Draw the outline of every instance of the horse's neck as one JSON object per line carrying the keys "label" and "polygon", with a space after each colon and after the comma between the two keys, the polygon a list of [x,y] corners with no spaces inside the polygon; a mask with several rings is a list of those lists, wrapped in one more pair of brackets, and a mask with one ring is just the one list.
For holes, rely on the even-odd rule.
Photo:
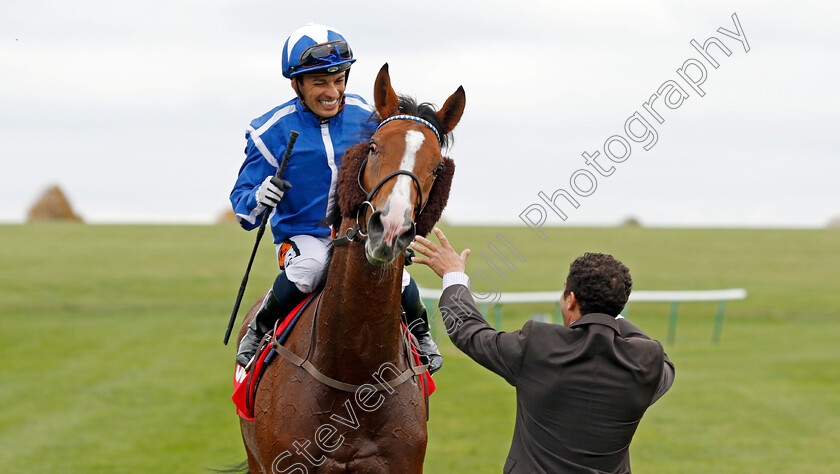
{"label": "horse's neck", "polygon": [[328,277],[319,307],[317,326],[317,342],[313,352],[313,362],[328,375],[341,375],[341,379],[354,378],[367,381],[385,362],[398,363],[402,349],[400,313],[402,261],[386,267],[375,267],[366,261],[363,244],[351,243],[334,249]]}

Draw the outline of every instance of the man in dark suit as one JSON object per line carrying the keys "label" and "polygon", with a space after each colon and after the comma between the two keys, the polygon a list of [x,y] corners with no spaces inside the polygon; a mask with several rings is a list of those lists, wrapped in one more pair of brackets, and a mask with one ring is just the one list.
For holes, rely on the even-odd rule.
{"label": "man in dark suit", "polygon": [[631,291],[632,282],[628,269],[610,255],[587,253],[571,264],[560,304],[565,326],[529,320],[519,331],[505,332],[494,330],[482,317],[469,291],[469,279],[464,272],[469,249],[457,254],[439,228],[434,230],[442,246],[418,236],[412,246],[419,255],[413,261],[430,266],[444,281],[440,309],[449,335],[454,344],[478,363],[501,376],[516,388],[517,412],[512,444],[504,469],[504,473],[630,472],[629,451],[630,442],[645,411],[672,386],[675,368],[659,343],[620,315]]}

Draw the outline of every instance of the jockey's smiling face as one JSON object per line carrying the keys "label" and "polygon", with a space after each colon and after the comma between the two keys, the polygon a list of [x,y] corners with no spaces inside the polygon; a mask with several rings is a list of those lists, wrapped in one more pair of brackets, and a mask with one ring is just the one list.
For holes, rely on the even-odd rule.
{"label": "jockey's smiling face", "polygon": [[301,75],[292,80],[292,85],[303,101],[305,105],[321,118],[331,118],[338,114],[341,109],[341,105],[344,94],[346,83],[346,75],[344,71],[332,74],[316,75]]}

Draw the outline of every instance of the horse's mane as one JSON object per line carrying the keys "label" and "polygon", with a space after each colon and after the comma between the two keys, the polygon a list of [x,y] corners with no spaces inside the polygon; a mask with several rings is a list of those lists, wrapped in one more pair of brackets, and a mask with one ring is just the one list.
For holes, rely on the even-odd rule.
{"label": "horse's mane", "polygon": [[[363,160],[367,156],[369,148],[369,142],[365,141],[347,149],[344,154],[337,182],[337,203],[332,204],[330,214],[322,221],[327,225],[332,225],[336,230],[339,226],[343,217],[356,218],[356,208],[366,199],[365,194],[358,184],[358,176]],[[450,188],[455,169],[455,165],[452,159],[444,157],[444,168],[437,176],[431,190],[425,207],[416,220],[416,231],[417,235],[427,236],[440,218],[448,200]],[[417,116],[429,122],[437,129],[442,141],[441,148],[447,147],[451,141],[451,136],[442,134],[443,126],[432,104],[425,103],[417,104],[415,100],[406,96],[399,96],[400,106],[400,113]]]}

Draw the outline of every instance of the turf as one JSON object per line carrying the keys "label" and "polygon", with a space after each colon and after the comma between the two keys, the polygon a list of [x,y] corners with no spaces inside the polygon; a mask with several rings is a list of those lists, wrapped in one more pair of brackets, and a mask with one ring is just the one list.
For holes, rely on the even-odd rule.
{"label": "turf", "polygon": [[[3,472],[194,472],[236,464],[245,458],[231,401],[233,348],[220,343],[255,234],[230,226],[95,226],[72,224],[41,224],[0,227],[0,356],[4,364],[0,377],[0,463]],[[446,230],[455,246],[473,248],[469,272],[486,275],[485,283],[505,291],[557,290],[572,258],[587,250],[613,253],[630,267],[637,289],[706,289],[744,287],[750,294],[747,300],[728,303],[720,344],[711,345],[715,303],[682,304],[675,343],[665,347],[678,370],[674,388],[645,415],[631,447],[633,469],[638,472],[840,472],[840,288],[840,232],[828,230],[778,230],[602,228],[550,229],[544,242],[525,228],[451,227]],[[514,389],[461,354],[446,340],[442,345],[447,365],[436,377],[440,389],[432,398],[426,472],[500,472],[508,451],[514,416]],[[629,308],[630,319],[662,341],[667,335],[668,304],[637,304]],[[254,267],[245,300],[247,306],[267,287],[274,274],[272,250],[266,239]],[[517,329],[531,316],[553,312],[551,305],[505,306],[503,329]],[[427,269],[412,267],[411,272],[422,285],[433,287],[440,283]],[[525,259],[516,258],[499,240],[499,232]],[[509,267],[491,248],[491,244],[508,258]]]}

